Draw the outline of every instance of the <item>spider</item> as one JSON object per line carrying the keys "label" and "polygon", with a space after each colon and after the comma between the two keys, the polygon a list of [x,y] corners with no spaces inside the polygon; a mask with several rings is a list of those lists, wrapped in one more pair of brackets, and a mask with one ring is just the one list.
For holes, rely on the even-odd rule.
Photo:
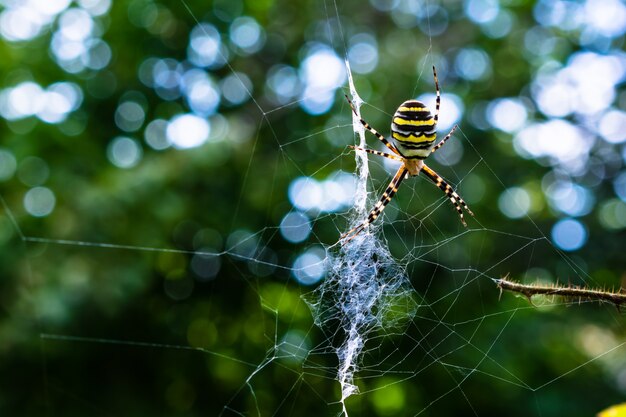
{"label": "spider", "polygon": [[380,140],[393,154],[386,153],[354,146],[349,146],[353,149],[399,161],[402,163],[389,185],[364,222],[342,235],[341,240],[349,241],[361,232],[379,216],[396,193],[401,183],[408,175],[415,176],[422,172],[442,190],[453,204],[460,217],[462,224],[467,227],[464,217],[464,210],[473,216],[474,215],[465,202],[443,178],[425,164],[423,160],[442,147],[451,136],[458,126],[454,126],[448,134],[435,146],[436,132],[440,107],[440,90],[436,71],[433,65],[433,73],[436,90],[436,106],[434,118],[428,108],[422,102],[415,100],[407,100],[398,107],[392,119],[391,130],[392,143],[372,127],[364,120],[358,116],[356,109],[346,94],[346,98],[354,114],[365,128]]}

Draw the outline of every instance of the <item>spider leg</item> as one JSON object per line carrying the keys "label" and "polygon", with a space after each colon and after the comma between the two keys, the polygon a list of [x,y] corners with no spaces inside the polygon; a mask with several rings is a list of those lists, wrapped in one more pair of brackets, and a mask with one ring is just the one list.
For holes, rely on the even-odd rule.
{"label": "spider leg", "polygon": [[452,136],[453,132],[457,129],[458,125],[454,125],[450,132],[432,149],[431,153],[433,153],[444,145],[447,140]]}
{"label": "spider leg", "polygon": [[356,109],[351,101],[346,94],[345,97],[349,104],[354,114],[360,121],[363,126],[374,135],[388,148],[394,153],[400,156],[399,152],[394,145],[389,142],[385,137],[368,124],[365,120],[358,116]]}
{"label": "spider leg", "polygon": [[467,211],[470,215],[474,216],[473,212],[469,208],[465,202],[452,188],[448,183],[433,170],[424,164],[422,170],[430,180],[434,182],[436,186],[442,190],[450,200],[453,204],[460,217],[462,224],[467,227],[464,216],[463,210]]}
{"label": "spider leg", "polygon": [[353,149],[358,150],[364,151],[368,153],[380,156],[399,161],[404,161],[401,157],[378,151],[375,150],[362,148],[357,146],[349,145],[349,147]]}
{"label": "spider leg", "polygon": [[341,236],[340,240],[343,240],[344,244],[348,242],[354,238],[376,219],[382,212],[397,192],[399,186],[402,181],[407,175],[408,171],[404,164],[398,170],[394,177],[381,197],[369,214],[367,220],[362,223]]}
{"label": "spider leg", "polygon": [[438,79],[435,67],[433,64],[433,71],[434,81],[436,89],[436,105],[434,119],[435,124],[439,123],[438,122],[439,114],[440,109],[441,97]]}

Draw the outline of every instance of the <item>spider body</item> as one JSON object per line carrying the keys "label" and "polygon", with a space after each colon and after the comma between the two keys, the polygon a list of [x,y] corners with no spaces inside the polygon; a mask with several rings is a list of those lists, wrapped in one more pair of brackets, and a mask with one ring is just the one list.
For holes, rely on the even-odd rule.
{"label": "spider body", "polygon": [[415,100],[407,100],[400,105],[396,111],[392,119],[391,130],[391,135],[394,144],[403,157],[407,159],[424,159],[429,156],[435,143],[436,135],[436,122],[430,111],[422,102]]}
{"label": "spider body", "polygon": [[462,223],[465,227],[464,211],[474,215],[465,202],[443,178],[425,164],[423,160],[445,144],[457,127],[456,124],[452,129],[439,143],[435,145],[437,124],[438,120],[441,100],[439,86],[436,71],[433,66],[433,73],[436,89],[436,105],[434,117],[422,102],[415,100],[407,100],[400,105],[394,114],[391,126],[391,142],[368,124],[364,119],[360,118],[350,99],[346,96],[354,114],[365,128],[378,138],[393,154],[351,146],[352,148],[399,161],[403,163],[379,200],[369,214],[367,220],[352,229],[342,236],[344,243],[355,237],[378,217],[397,192],[400,185],[406,176],[417,176],[421,171],[439,188],[443,191],[454,206],[460,217]]}

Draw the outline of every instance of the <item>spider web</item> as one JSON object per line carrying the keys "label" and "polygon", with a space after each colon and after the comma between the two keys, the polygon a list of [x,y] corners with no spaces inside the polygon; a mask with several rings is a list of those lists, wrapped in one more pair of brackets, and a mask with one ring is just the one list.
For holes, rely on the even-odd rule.
{"label": "spider web", "polygon": [[[465,230],[447,199],[424,178],[407,179],[380,219],[348,246],[337,243],[340,235],[363,220],[396,169],[395,163],[357,153],[357,176],[352,176],[354,154],[347,149],[357,131],[360,146],[378,149],[379,144],[356,123],[347,104],[338,107],[321,132],[293,125],[285,138],[285,114],[327,93],[340,98],[348,89],[359,106],[358,89],[351,85],[314,91],[282,104],[268,104],[260,93],[246,87],[254,114],[239,115],[230,134],[253,137],[233,145],[247,151],[242,158],[233,151],[212,161],[204,155],[230,147],[224,141],[193,149],[171,150],[175,158],[144,158],[134,172],[119,171],[108,178],[112,184],[99,184],[93,175],[80,200],[61,200],[45,221],[33,223],[9,190],[1,194],[5,233],[20,250],[12,290],[3,303],[7,318],[3,333],[21,352],[15,364],[24,364],[41,389],[32,410],[65,413],[140,414],[157,410],[207,415],[384,415],[475,414],[561,415],[586,410],[589,414],[618,401],[625,388],[621,316],[613,309],[553,300],[537,305],[498,291],[493,281],[507,274],[530,280],[559,278],[591,285],[610,285],[611,281],[589,273],[589,261],[559,250],[547,236],[545,225],[528,216],[496,223],[496,201],[481,202],[480,189],[493,187],[505,193],[512,185],[496,145],[484,146],[461,126],[451,141],[452,153],[443,147],[434,163],[445,162],[439,172],[454,184],[476,214]],[[337,57],[349,56],[347,35],[363,24],[349,18],[361,5],[326,1],[318,5],[310,22],[323,23],[316,33],[337,51]],[[133,202],[148,192],[160,172],[171,178],[206,174],[225,182],[223,188],[210,184],[212,196],[203,196],[196,183],[173,180],[154,206],[156,214],[146,213]],[[159,225],[159,211],[180,210],[179,202],[211,211],[229,231],[221,238],[213,221],[180,213],[177,224]],[[422,20],[427,40],[413,90],[415,96],[428,81],[429,60],[437,63],[430,33],[438,15],[427,12]],[[354,198],[329,206],[298,200],[298,191],[323,193],[339,184],[354,192]],[[219,175],[221,158],[238,165],[241,175],[235,199],[215,202],[233,184]],[[384,133],[390,110],[368,99],[365,118]],[[248,209],[266,198],[276,202],[264,218],[247,218]],[[321,150],[331,143],[325,164],[308,165],[301,155]],[[176,6],[202,24],[204,11],[183,2]],[[602,387],[585,405],[577,401],[594,383]],[[239,68],[228,64],[223,71],[246,85]],[[80,224],[75,214],[97,212],[92,224]],[[124,234],[128,227],[151,228],[151,233]],[[456,153],[463,153],[463,164],[444,164]],[[285,223],[285,214],[295,214],[306,222]],[[108,189],[108,202],[89,189]],[[53,173],[55,164],[74,163],[63,158],[49,161]],[[311,234],[303,239],[292,237],[309,227]],[[287,172],[292,181],[285,185],[278,172]],[[11,379],[13,384],[28,374],[22,371]],[[39,365],[28,363],[36,349]],[[357,75],[354,83],[365,83],[366,75]],[[58,181],[54,193],[64,195]],[[418,2],[427,10],[433,4]]]}

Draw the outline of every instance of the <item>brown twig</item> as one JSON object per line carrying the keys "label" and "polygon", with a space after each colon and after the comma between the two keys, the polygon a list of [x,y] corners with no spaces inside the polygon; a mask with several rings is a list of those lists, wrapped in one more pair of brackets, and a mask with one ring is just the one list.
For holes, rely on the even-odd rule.
{"label": "brown twig", "polygon": [[593,289],[584,287],[566,286],[561,286],[557,284],[550,284],[546,285],[536,284],[524,284],[509,280],[508,276],[501,279],[495,280],[496,284],[501,291],[505,290],[524,295],[530,301],[533,296],[538,295],[553,295],[580,301],[586,300],[591,301],[602,301],[612,303],[618,308],[623,304],[626,304],[626,293],[621,288],[617,291],[613,290]]}

